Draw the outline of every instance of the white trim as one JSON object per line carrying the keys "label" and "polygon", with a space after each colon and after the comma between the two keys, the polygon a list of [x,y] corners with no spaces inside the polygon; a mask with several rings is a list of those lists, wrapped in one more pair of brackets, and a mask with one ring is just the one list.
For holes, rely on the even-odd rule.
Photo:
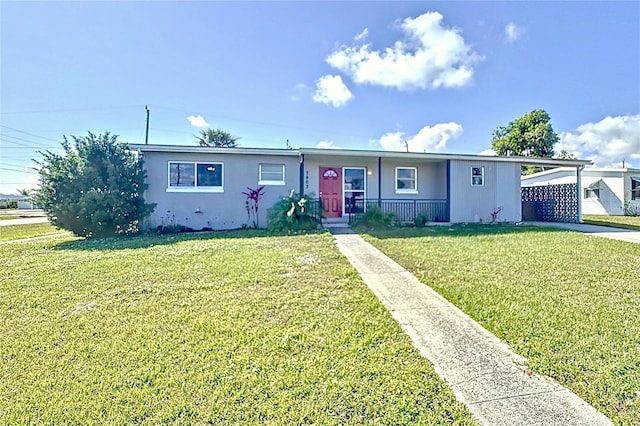
{"label": "white trim", "polygon": [[168,187],[165,192],[184,193],[224,193],[223,187]]}
{"label": "white trim", "polygon": [[[419,194],[418,187],[418,168],[414,166],[395,166],[395,174],[394,185],[396,194]],[[398,169],[414,169],[414,179],[413,177],[414,184],[414,188],[398,188]]]}

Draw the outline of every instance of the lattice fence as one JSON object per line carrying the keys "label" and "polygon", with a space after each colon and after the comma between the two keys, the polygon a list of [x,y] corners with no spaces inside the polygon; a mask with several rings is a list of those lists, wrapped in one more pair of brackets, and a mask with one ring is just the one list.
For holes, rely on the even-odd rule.
{"label": "lattice fence", "polygon": [[578,211],[577,184],[558,184],[552,185],[521,187],[523,220],[529,220],[556,222],[570,222],[574,223],[578,222]]}

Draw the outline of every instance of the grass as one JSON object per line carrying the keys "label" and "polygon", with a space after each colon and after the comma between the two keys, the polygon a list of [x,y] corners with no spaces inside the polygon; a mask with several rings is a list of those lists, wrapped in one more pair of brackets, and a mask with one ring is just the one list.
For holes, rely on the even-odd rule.
{"label": "grass", "polygon": [[34,224],[0,226],[0,241],[10,241],[49,235],[67,232],[48,223],[36,223]]}
{"label": "grass", "polygon": [[622,228],[640,231],[640,216],[620,216],[598,215],[583,215],[583,219],[584,223],[596,225],[617,227]]}
{"label": "grass", "polygon": [[365,235],[367,239],[512,347],[515,351],[528,359],[528,366],[537,372],[551,376],[586,400],[618,424],[639,424],[640,413],[640,245],[543,228],[481,225],[472,226],[413,228],[387,230]]}
{"label": "grass", "polygon": [[0,245],[0,424],[9,424],[317,424],[473,424],[471,417],[374,296],[369,292],[351,265],[339,254],[329,234],[270,237],[256,231],[150,236],[85,241],[74,237]]}

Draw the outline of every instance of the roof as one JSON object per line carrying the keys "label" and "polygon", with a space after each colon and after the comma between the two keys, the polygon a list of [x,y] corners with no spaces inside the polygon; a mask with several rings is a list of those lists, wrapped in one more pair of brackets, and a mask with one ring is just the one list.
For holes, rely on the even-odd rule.
{"label": "roof", "polygon": [[310,148],[288,149],[264,148],[227,148],[178,145],[130,144],[130,149],[142,152],[159,152],[225,154],[276,155],[287,155],[292,156],[307,155],[390,158],[399,158],[425,160],[489,161],[496,162],[516,163],[526,165],[561,167],[577,167],[592,164],[591,160],[566,160],[546,158],[540,158],[509,156],[494,156],[486,155],[414,152],[371,150],[331,149]]}
{"label": "roof", "polygon": [[[622,175],[626,173],[634,173],[640,174],[640,169],[630,168],[609,168],[589,167],[585,167],[582,171],[582,175],[596,175],[596,176],[607,173],[618,173]],[[566,172],[574,173],[576,171],[572,168],[568,167],[558,167],[550,170],[546,170],[528,175],[522,176],[521,180],[524,180],[541,177],[547,176],[548,177],[561,173]]]}

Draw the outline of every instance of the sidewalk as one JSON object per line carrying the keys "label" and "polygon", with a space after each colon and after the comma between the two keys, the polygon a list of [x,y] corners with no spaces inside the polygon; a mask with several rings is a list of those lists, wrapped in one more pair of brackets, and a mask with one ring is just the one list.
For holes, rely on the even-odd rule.
{"label": "sidewalk", "polygon": [[478,421],[484,425],[609,425],[611,421],[570,391],[551,379],[535,374],[528,374],[523,364],[525,360],[494,336],[426,285],[419,282],[414,276],[357,235],[341,229],[335,229],[334,236],[337,246],[357,270],[373,293],[377,296],[408,335],[423,356],[430,360],[436,371],[450,386],[458,400],[464,403]]}
{"label": "sidewalk", "polygon": [[525,222],[525,224],[543,227],[552,227],[565,230],[580,232],[595,236],[619,240],[636,243],[640,243],[640,231],[636,231],[627,229],[596,225],[571,223],[549,222]]}
{"label": "sidewalk", "polygon": [[26,218],[14,219],[0,220],[0,227],[4,226],[17,225],[22,225],[40,223],[44,223],[48,222],[48,217],[35,217],[33,218]]}

